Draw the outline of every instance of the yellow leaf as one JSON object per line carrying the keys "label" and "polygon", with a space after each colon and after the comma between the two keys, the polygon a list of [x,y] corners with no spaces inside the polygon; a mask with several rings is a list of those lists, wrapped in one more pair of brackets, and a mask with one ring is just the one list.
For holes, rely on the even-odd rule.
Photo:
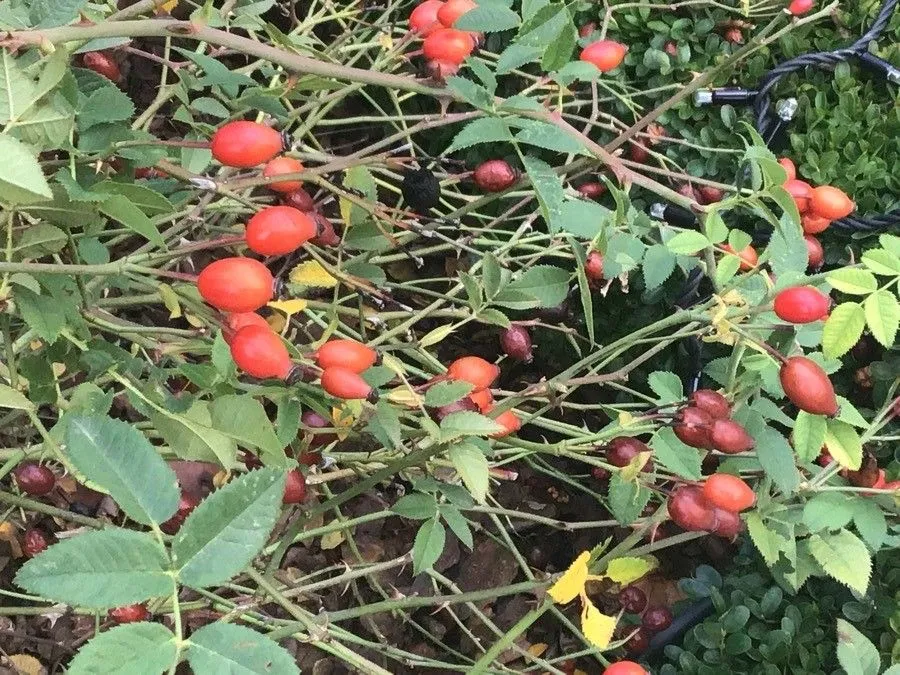
{"label": "yellow leaf", "polygon": [[13,558],[18,558],[23,555],[15,527],[10,521],[0,521],[0,541],[4,541],[9,544],[11,553]]}
{"label": "yellow leaf", "polygon": [[634,480],[642,471],[646,463],[650,460],[652,453],[648,451],[640,453],[633,458],[628,465],[627,465],[621,470],[620,475],[623,480],[630,481]]}
{"label": "yellow leaf", "polygon": [[645,558],[631,557],[618,558],[611,561],[607,568],[605,576],[614,582],[619,584],[626,585],[644,576],[657,567],[658,561],[651,556]]}
{"label": "yellow leaf", "polygon": [[310,260],[300,264],[291,270],[289,277],[291,283],[307,286],[329,288],[336,286],[338,282],[318,261]]}
{"label": "yellow leaf", "polygon": [[385,398],[390,401],[396,403],[412,408],[418,408],[422,403],[422,397],[417,393],[405,386],[401,386],[388,393]]}
{"label": "yellow leaf", "polygon": [[614,629],[616,625],[616,621],[615,617],[608,616],[602,613],[588,600],[586,596],[582,596],[583,605],[582,609],[581,624],[582,631],[589,642],[596,647],[600,649],[604,649],[608,647],[612,639]]}
{"label": "yellow leaf", "polygon": [[344,403],[342,407],[336,407],[332,408],[332,418],[333,426],[338,430],[336,434],[339,440],[345,440],[349,434],[349,431],[355,423],[362,409],[362,405],[360,401],[352,400]]}
{"label": "yellow leaf", "polygon": [[634,423],[634,416],[627,411],[620,411],[618,417],[618,423],[620,427],[624,428],[629,426]]}
{"label": "yellow leaf", "polygon": [[23,654],[16,654],[8,656],[9,660],[17,671],[23,675],[41,675],[46,672],[43,667],[40,661],[31,655]]}
{"label": "yellow leaf", "polygon": [[170,285],[163,283],[158,283],[157,290],[165,306],[170,312],[170,319],[180,318],[182,314],[179,298]]}
{"label": "yellow leaf", "polygon": [[341,217],[345,227],[350,227],[351,223],[351,216],[353,205],[351,201],[343,197],[339,197],[339,209]]}
{"label": "yellow leaf", "polygon": [[583,551],[556,582],[548,589],[548,593],[556,604],[565,604],[582,594],[588,575],[588,561],[590,557],[590,551]]}
{"label": "yellow leaf", "polygon": [[325,534],[321,537],[320,544],[320,548],[323,550],[331,550],[338,547],[345,540],[344,533],[339,530]]}
{"label": "yellow leaf", "polygon": [[171,12],[178,4],[180,0],[169,0],[161,5],[159,8],[167,12]]}
{"label": "yellow leaf", "polygon": [[419,343],[419,348],[424,348],[436,344],[440,342],[452,333],[455,327],[452,323],[446,325],[437,327],[422,337]]}
{"label": "yellow leaf", "polygon": [[383,51],[390,51],[393,47],[393,40],[390,34],[385,32],[380,32],[378,38],[379,44]]}
{"label": "yellow leaf", "polygon": [[293,315],[302,311],[308,306],[308,302],[303,299],[289,299],[285,300],[278,300],[269,302],[268,306],[279,311],[284,313],[288,319]]}
{"label": "yellow leaf", "polygon": [[528,647],[526,651],[533,656],[539,657],[548,649],[548,644],[544,643],[534,643]]}

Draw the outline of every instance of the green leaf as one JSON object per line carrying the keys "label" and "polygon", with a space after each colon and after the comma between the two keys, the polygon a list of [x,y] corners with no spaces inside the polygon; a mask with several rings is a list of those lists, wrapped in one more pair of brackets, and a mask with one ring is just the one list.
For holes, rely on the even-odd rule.
{"label": "green leaf", "polygon": [[870,295],[864,302],[864,306],[866,322],[877,341],[888,348],[893,347],[900,322],[900,304],[894,294],[887,290],[883,289]]}
{"label": "green leaf", "polygon": [[165,241],[155,224],[136,206],[124,195],[114,194],[99,205],[99,210],[113,220],[136,232],[151,242],[161,247],[165,247]]}
{"label": "green leaf", "polygon": [[561,179],[548,163],[526,154],[522,159],[527,174],[535,190],[542,215],[551,234],[555,234],[560,230],[562,219],[562,207],[564,200],[564,194]]}
{"label": "green leaf", "polygon": [[180,491],[175,473],[163,460],[143,434],[130,424],[101,415],[77,415],[68,417],[66,432],[66,453],[76,469],[88,479],[104,488],[130,518],[144,525],[159,524],[169,519],[177,510],[180,497]]}
{"label": "green leaf", "polygon": [[887,522],[883,512],[874,501],[867,499],[855,499],[852,503],[854,524],[858,532],[872,551],[879,551],[887,536]]}
{"label": "green leaf", "polygon": [[608,208],[589,200],[581,199],[567,199],[562,203],[559,225],[561,231],[570,233],[582,239],[593,239],[614,221],[614,213]]}
{"label": "green leaf", "polygon": [[50,254],[58,253],[64,248],[68,241],[68,237],[64,231],[57,227],[48,223],[41,222],[26,229],[18,239],[13,250],[18,253],[22,259],[37,258]]}
{"label": "green leaf", "polygon": [[8,135],[0,135],[0,154],[4,159],[0,171],[0,201],[13,205],[22,204],[30,204],[52,199],[53,195],[39,164],[36,158],[28,148],[18,140]]}
{"label": "green leaf", "polygon": [[159,193],[145,186],[132,183],[124,183],[108,180],[92,186],[92,190],[104,194],[116,194],[124,196],[136,207],[148,215],[159,215],[171,213],[174,209],[172,203],[165,197]]}
{"label": "green leaf", "polygon": [[648,384],[653,391],[657,396],[656,402],[660,404],[664,404],[676,402],[682,400],[684,396],[681,379],[673,373],[665,371],[655,371],[648,376]]}
{"label": "green leaf", "polygon": [[841,268],[828,273],[826,276],[828,283],[835,289],[848,294],[863,295],[873,292],[877,289],[878,285],[876,278],[872,273],[866,270],[851,268]]}
{"label": "green leaf", "polygon": [[650,442],[653,452],[653,458],[670,471],[683,478],[690,480],[699,480],[701,476],[701,459],[700,452],[696,449],[688,446],[678,439],[671,428],[664,427],[655,434]]}
{"label": "green leaf", "polygon": [[76,19],[80,11],[87,5],[87,0],[33,0],[30,4],[30,19],[34,28],[46,28],[60,26],[67,24]]}
{"label": "green leaf", "polygon": [[490,110],[493,106],[493,97],[485,88],[467,79],[456,76],[446,78],[447,87],[459,97],[474,107],[483,110]]}
{"label": "green leaf", "polygon": [[812,533],[826,529],[837,530],[847,525],[853,517],[852,501],[842,494],[830,492],[815,494],[803,507],[803,520]]}
{"label": "green leaf", "polygon": [[285,649],[269,638],[247,627],[218,621],[204,626],[191,634],[187,649],[187,659],[194,673],[212,673],[242,675],[254,674],[259,675],[291,675],[301,673],[293,658]]}
{"label": "green leaf", "polygon": [[55,342],[67,322],[65,308],[60,306],[59,302],[47,295],[38,295],[31,290],[22,286],[16,285],[13,292],[13,296],[24,320],[37,336],[51,344]]}
{"label": "green leaf", "polygon": [[444,548],[446,537],[445,529],[436,515],[434,518],[426,521],[421,525],[416,535],[412,552],[413,562],[413,574],[417,575],[426,569],[430,569],[440,556]]}
{"label": "green leaf", "polygon": [[153,675],[167,671],[176,660],[178,652],[175,635],[160,623],[141,622],[120,625],[98,634],[83,646],[68,665],[67,674],[72,675]]}
{"label": "green leaf", "polygon": [[621,524],[627,525],[633,522],[639,517],[650,498],[650,491],[643,487],[636,481],[627,481],[622,479],[620,472],[615,472],[609,481],[609,507],[612,514]]}
{"label": "green leaf", "polygon": [[292,463],[285,453],[284,446],[275,433],[273,425],[261,403],[250,395],[228,395],[215,397],[209,405],[211,425],[217,430],[229,436],[242,446],[260,450],[260,458],[265,465],[274,468],[289,468]]}
{"label": "green leaf", "polygon": [[[769,193],[772,198],[783,212],[787,219],[789,227],[785,227],[777,228],[780,230],[789,230],[791,233],[799,235],[801,233],[800,226],[800,214],[796,202],[787,190],[779,184],[771,187]],[[801,242],[803,237],[800,237]]]}
{"label": "green leaf", "polygon": [[32,79],[25,73],[11,50],[4,49],[0,54],[0,97],[0,123],[4,124],[18,120],[36,100],[36,86]]}
{"label": "green leaf", "polygon": [[900,275],[900,256],[892,252],[885,249],[871,249],[863,253],[861,259],[868,269],[877,275],[894,276]]}
{"label": "green leaf", "polygon": [[16,584],[29,592],[57,602],[94,609],[102,609],[142,602],[154,597],[171,595],[173,584],[165,551],[150,534],[116,528],[85,533],[57,543],[23,565],[16,576]]}
{"label": "green leaf", "polygon": [[35,405],[24,396],[24,395],[7,385],[0,383],[0,408],[16,409],[23,410],[33,410]]}
{"label": "green leaf", "polygon": [[857,471],[861,466],[863,450],[861,440],[855,429],[850,425],[842,421],[830,419],[826,424],[825,445],[831,455],[841,466]]}
{"label": "green leaf", "polygon": [[389,509],[403,518],[423,520],[435,517],[438,509],[438,504],[434,496],[430,494],[416,492],[405,496],[400,499]]}
{"label": "green leaf", "polygon": [[134,105],[130,98],[116,87],[110,84],[91,93],[79,106],[77,113],[78,128],[83,132],[97,125],[128,120],[134,113]]}
{"label": "green leaf", "polygon": [[440,514],[443,519],[460,541],[471,550],[474,544],[470,527],[466,519],[455,505],[449,503],[445,503],[440,505]]}
{"label": "green leaf", "polygon": [[484,117],[470,122],[458,132],[445,152],[449,153],[483,143],[508,142],[512,140],[512,135],[504,119],[494,117]]}
{"label": "green leaf", "polygon": [[458,474],[476,502],[481,504],[485,503],[489,487],[489,466],[486,456],[479,447],[470,443],[462,443],[451,446],[448,452],[448,456]]}
{"label": "green leaf", "polygon": [[798,457],[805,462],[811,462],[818,457],[824,444],[826,429],[826,420],[824,416],[811,414],[804,411],[799,411],[793,430],[793,444]]}
{"label": "green leaf", "polygon": [[544,71],[551,72],[563,67],[570,62],[573,50],[577,44],[578,33],[571,14],[567,9],[565,13],[565,20],[556,38],[548,43],[541,60],[541,66]]}
{"label": "green leaf", "polygon": [[878,675],[881,671],[881,657],[879,651],[867,637],[844,619],[837,618],[837,657],[840,664],[848,675]]}
{"label": "green leaf", "polygon": [[400,419],[396,410],[387,400],[379,400],[376,405],[373,417],[369,419],[368,429],[382,444],[385,448],[392,449],[400,447],[402,443]]}
{"label": "green leaf", "polygon": [[642,272],[647,290],[654,290],[664,283],[671,275],[675,268],[677,257],[663,244],[654,244],[646,250],[642,266]]}
{"label": "green leaf", "polygon": [[[773,273],[779,277],[789,272],[804,273],[808,265],[808,250],[799,227],[794,228],[780,228],[773,230],[769,244],[766,249],[769,256],[769,264]],[[796,208],[792,198],[790,203]]]}
{"label": "green leaf", "polygon": [[861,595],[865,594],[870,580],[872,563],[870,555],[864,543],[849,531],[843,529],[835,533],[813,534],[809,540],[810,552],[826,573],[841,583],[846,585]]}
{"label": "green leaf", "polygon": [[197,401],[183,414],[177,414],[166,411],[149,413],[153,424],[176,454],[185,459],[218,462],[224,467],[230,467],[238,450],[234,439],[212,427],[210,405],[204,401]]}
{"label": "green leaf", "polygon": [[519,16],[511,9],[499,3],[480,2],[477,6],[464,14],[454,22],[453,27],[460,30],[489,33],[513,29],[519,26],[520,22]]}
{"label": "green leaf", "polygon": [[869,424],[853,404],[843,396],[838,395],[836,396],[840,409],[836,419],[856,427],[864,429],[869,427]]}
{"label": "green leaf", "polygon": [[503,427],[492,419],[478,413],[469,411],[460,411],[446,416],[440,423],[442,441],[449,441],[464,436],[486,436],[503,431]]}
{"label": "green leaf", "polygon": [[700,232],[690,230],[680,232],[666,242],[666,246],[671,252],[682,255],[691,255],[710,246],[711,244],[710,240]]}
{"label": "green leaf", "polygon": [[217,86],[222,88],[223,92],[230,97],[237,97],[242,86],[254,86],[254,80],[244,73],[232,70],[228,65],[210,56],[187,49],[175,47],[175,50],[185,57],[193,62],[204,72],[204,77],[198,78],[197,85],[200,87]]}
{"label": "green leaf", "polygon": [[448,405],[461,399],[472,391],[473,387],[470,383],[461,381],[446,381],[439,382],[429,387],[425,394],[424,400],[424,404],[429,407],[439,407]]}
{"label": "green leaf", "polygon": [[595,345],[595,325],[593,307],[593,291],[589,280],[585,271],[586,259],[586,253],[583,247],[576,242],[573,237],[568,236],[567,239],[575,258],[575,269],[579,290],[579,295],[582,307],[586,328],[591,345]]}
{"label": "green leaf", "polygon": [[285,473],[269,469],[263,469],[249,472],[216,491],[207,498],[190,514],[174,539],[172,546],[173,562],[178,570],[179,579],[183,584],[197,588],[222,584],[237,574],[248,565],[262,548],[279,515],[284,491]]}
{"label": "green leaf", "polygon": [[766,525],[762,518],[756,510],[748,514],[746,521],[749,533],[757,549],[759,550],[765,561],[770,567],[778,563],[780,551],[784,550],[788,543],[786,539]]}
{"label": "green leaf", "polygon": [[822,343],[823,353],[826,358],[837,358],[848,352],[859,340],[866,325],[866,313],[860,304],[853,302],[848,302],[839,305],[832,311],[824,326],[822,337]]}
{"label": "green leaf", "polygon": [[572,275],[569,271],[549,265],[538,265],[530,268],[509,284],[495,296],[495,304],[514,309],[520,308],[522,301],[517,298],[533,298],[531,307],[555,307],[564,301],[568,293],[568,285]]}
{"label": "green leaf", "polygon": [[789,495],[796,491],[801,481],[801,476],[795,465],[793,451],[785,438],[773,428],[766,426],[755,436],[757,457],[766,473],[782,493]]}
{"label": "green leaf", "polygon": [[210,360],[217,371],[225,380],[230,379],[236,372],[236,366],[230,352],[230,348],[226,342],[221,331],[218,331],[215,336],[211,352]]}
{"label": "green leaf", "polygon": [[520,67],[525,64],[538,60],[544,51],[541,47],[512,43],[500,54],[497,64],[497,74],[506,74]]}
{"label": "green leaf", "polygon": [[580,154],[585,153],[584,145],[575,138],[553,124],[537,120],[524,120],[516,124],[522,128],[517,133],[515,137],[517,141],[549,150],[564,153]]}

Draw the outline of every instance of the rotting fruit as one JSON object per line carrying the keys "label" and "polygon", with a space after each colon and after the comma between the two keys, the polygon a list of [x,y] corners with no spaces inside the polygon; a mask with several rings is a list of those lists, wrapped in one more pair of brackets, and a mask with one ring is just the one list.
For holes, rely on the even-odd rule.
{"label": "rotting fruit", "polygon": [[608,72],[618,67],[622,62],[628,50],[626,46],[620,43],[610,40],[602,40],[587,45],[582,51],[580,55],[580,60],[591,63],[602,72]]}
{"label": "rotting fruit", "polygon": [[301,503],[305,500],[307,491],[305,477],[298,467],[287,472],[286,476],[285,487],[282,502],[284,504],[296,504]]}
{"label": "rotting fruit", "polygon": [[345,368],[357,373],[361,373],[376,364],[378,360],[378,353],[373,349],[357,341],[349,339],[335,339],[323,343],[315,353],[314,357],[318,365],[324,369],[336,366]]}
{"label": "rotting fruit", "polygon": [[256,122],[240,120],[226,123],[215,132],[211,140],[211,151],[215,159],[224,165],[239,168],[251,168],[267,162],[284,150],[284,140],[279,132],[265,125]]}
{"label": "rotting fruit", "polygon": [[45,466],[33,461],[27,461],[18,465],[13,472],[13,476],[17,485],[22,492],[32,496],[42,496],[47,494],[54,488],[56,481],[56,477],[52,470]]}
{"label": "rotting fruit", "polygon": [[705,410],[692,406],[688,406],[677,413],[675,417],[674,432],[677,437],[687,445],[697,448],[709,448],[711,444],[711,428],[714,418]]}
{"label": "rotting fruit", "polygon": [[479,357],[473,356],[464,356],[453,361],[448,368],[447,375],[450,379],[467,382],[473,385],[475,391],[489,388],[499,375],[500,370],[498,366]]}
{"label": "rotting fruit", "polygon": [[306,190],[301,187],[282,195],[281,200],[284,206],[292,207],[304,212],[315,210],[315,202]]}
{"label": "rotting fruit", "polygon": [[785,360],[780,369],[779,378],[786,395],[791,402],[805,412],[833,417],[838,413],[839,407],[833,386],[826,373],[817,363],[806,357],[800,356],[793,356]]}
{"label": "rotting fruit", "polygon": [[494,159],[483,162],[477,166],[473,173],[473,177],[474,181],[479,188],[486,192],[500,192],[507,189],[513,185],[518,178],[517,172],[507,161],[500,159]]}
{"label": "rotting fruit", "polygon": [[242,257],[232,257],[218,260],[210,264],[202,270],[197,280],[199,293],[207,303],[220,310],[228,312],[254,312],[270,301],[274,294],[274,278],[266,266],[254,259]]}
{"label": "rotting fruit", "polygon": [[270,378],[287,379],[291,373],[293,366],[290,356],[280,337],[268,327],[254,326],[247,326],[238,331],[232,339],[230,346],[232,357],[237,365],[242,371],[255,378],[264,379]]}
{"label": "rotting fruit", "polygon": [[710,446],[715,449],[726,454],[736,454],[750,450],[754,447],[755,441],[740,423],[727,419],[718,419],[713,421],[709,431]]}
{"label": "rotting fruit", "polygon": [[108,617],[118,624],[124,624],[145,621],[150,615],[145,604],[141,603],[122,606],[110,609],[108,613]]}
{"label": "rotting fruit", "polygon": [[731,405],[726,397],[720,393],[716,391],[708,389],[698,389],[689,395],[689,400],[692,406],[699,408],[705,411],[714,419],[726,419],[730,416],[731,410]]}
{"label": "rotting fruit", "polygon": [[328,393],[338,398],[348,400],[364,399],[373,402],[377,399],[377,392],[357,373],[350,369],[338,366],[333,366],[323,370],[321,377],[322,388]]}
{"label": "rotting fruit", "polygon": [[[266,178],[270,178],[283,175],[301,173],[304,169],[303,164],[298,160],[291,157],[284,156],[277,157],[269,161],[264,168],[263,175]],[[287,180],[269,183],[267,187],[275,192],[284,193],[291,193],[302,188],[302,181],[298,180]]]}
{"label": "rotting fruit", "polygon": [[642,624],[646,629],[652,633],[663,631],[670,626],[673,620],[672,612],[668,608],[661,606],[655,606],[647,609],[642,616]]}
{"label": "rotting fruit", "polygon": [[503,330],[500,335],[500,341],[503,351],[512,359],[526,363],[530,363],[533,359],[531,337],[529,331],[523,326],[514,324]]}
{"label": "rotting fruit", "polygon": [[746,482],[734,475],[722,473],[717,473],[708,477],[703,486],[703,493],[707,501],[714,506],[728,511],[739,512],[752,507],[756,500],[756,495]]}
{"label": "rotting fruit", "polygon": [[316,223],[310,215],[288,206],[270,206],[254,214],[247,223],[245,235],[248,247],[257,254],[267,256],[283,255],[291,253],[316,236],[317,232]]}
{"label": "rotting fruit", "polygon": [[831,303],[829,297],[825,295],[815,288],[810,286],[797,286],[780,291],[774,298],[774,312],[780,319],[797,324],[810,323],[824,318],[828,313]]}
{"label": "rotting fruit", "polygon": [[[302,413],[300,420],[302,424],[310,429],[319,429],[330,428],[333,426],[332,422],[317,412],[312,410],[307,410]],[[337,435],[333,433],[311,433],[307,435],[309,442],[309,448],[317,448],[329,444],[337,439]]]}
{"label": "rotting fruit", "polygon": [[646,628],[642,627],[635,631],[634,633],[625,645],[626,651],[633,654],[640,654],[646,651],[649,647],[651,635],[649,631]]}

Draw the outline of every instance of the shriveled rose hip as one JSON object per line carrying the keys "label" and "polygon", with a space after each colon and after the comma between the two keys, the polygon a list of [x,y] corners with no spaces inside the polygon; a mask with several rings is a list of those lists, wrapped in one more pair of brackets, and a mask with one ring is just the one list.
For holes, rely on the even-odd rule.
{"label": "shriveled rose hip", "polygon": [[514,324],[501,332],[500,339],[501,346],[504,352],[511,358],[517,361],[528,363],[533,360],[531,336],[527,328]]}

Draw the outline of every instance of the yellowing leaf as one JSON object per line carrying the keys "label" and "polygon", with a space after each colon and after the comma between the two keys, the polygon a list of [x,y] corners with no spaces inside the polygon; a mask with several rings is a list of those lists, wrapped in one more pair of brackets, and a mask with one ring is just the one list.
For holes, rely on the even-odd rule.
{"label": "yellowing leaf", "polygon": [[355,423],[362,409],[361,401],[352,400],[344,403],[342,407],[336,407],[332,408],[332,418],[333,426],[338,430],[336,434],[339,440],[343,440],[347,438],[349,430]]}
{"label": "yellowing leaf", "polygon": [[621,478],[626,481],[633,481],[642,471],[646,463],[650,460],[652,453],[648,451],[640,453],[633,458],[621,471]]}
{"label": "yellowing leaf", "polygon": [[3,541],[9,544],[11,553],[13,558],[18,558],[23,555],[15,527],[10,521],[0,521],[0,541]]}
{"label": "yellowing leaf", "polygon": [[31,655],[23,654],[15,654],[8,657],[10,661],[16,670],[23,675],[41,675],[47,672],[43,667],[40,661]]}
{"label": "yellowing leaf", "polygon": [[338,281],[317,261],[312,260],[301,263],[292,269],[289,276],[290,282],[295,284],[314,287],[331,288],[337,285]]}
{"label": "yellowing leaf", "polygon": [[172,288],[167,284],[159,282],[157,290],[165,306],[170,312],[170,319],[180,318],[182,314],[179,298]]}
{"label": "yellowing leaf", "polygon": [[323,550],[331,550],[338,547],[345,539],[344,532],[337,530],[321,536],[320,547]]}
{"label": "yellowing leaf", "polygon": [[424,348],[439,343],[453,332],[455,325],[453,324],[449,324],[440,326],[432,330],[424,336],[422,338],[419,343],[420,348]]}
{"label": "yellowing leaf", "polygon": [[590,551],[583,551],[557,581],[548,589],[548,593],[556,604],[565,604],[570,602],[584,592],[584,587],[588,577],[588,562],[590,558]]}
{"label": "yellowing leaf", "polygon": [[388,393],[385,397],[389,401],[403,405],[412,408],[417,408],[421,406],[423,398],[419,394],[405,386],[401,386]]}
{"label": "yellowing leaf", "polygon": [[634,423],[634,416],[630,412],[626,411],[620,411],[618,415],[618,423],[620,427],[624,428],[629,426]]}
{"label": "yellowing leaf", "polygon": [[546,643],[536,643],[529,646],[526,651],[533,656],[539,657],[547,650],[548,646]]}
{"label": "yellowing leaf", "polygon": [[185,313],[184,317],[191,326],[197,328],[203,328],[207,327],[207,322],[203,319],[195,315],[190,313]]}
{"label": "yellowing leaf", "polygon": [[179,0],[170,0],[160,5],[160,9],[170,13],[179,4]]}
{"label": "yellowing leaf", "polygon": [[600,649],[606,649],[611,642],[616,622],[615,617],[609,616],[602,613],[585,597],[582,598],[583,604],[581,620],[581,629],[587,639],[591,644]]}
{"label": "yellowing leaf", "polygon": [[393,40],[391,35],[385,32],[380,32],[378,37],[378,41],[383,51],[390,51],[393,47]]}
{"label": "yellowing leaf", "polygon": [[631,557],[618,558],[611,561],[607,568],[605,576],[614,582],[623,585],[627,585],[644,576],[657,567],[658,561],[654,558],[649,556],[645,558]]}
{"label": "yellowing leaf", "polygon": [[285,300],[278,300],[269,302],[268,306],[279,311],[284,313],[289,321],[291,316],[304,310],[308,306],[308,302],[303,299],[289,299]]}

